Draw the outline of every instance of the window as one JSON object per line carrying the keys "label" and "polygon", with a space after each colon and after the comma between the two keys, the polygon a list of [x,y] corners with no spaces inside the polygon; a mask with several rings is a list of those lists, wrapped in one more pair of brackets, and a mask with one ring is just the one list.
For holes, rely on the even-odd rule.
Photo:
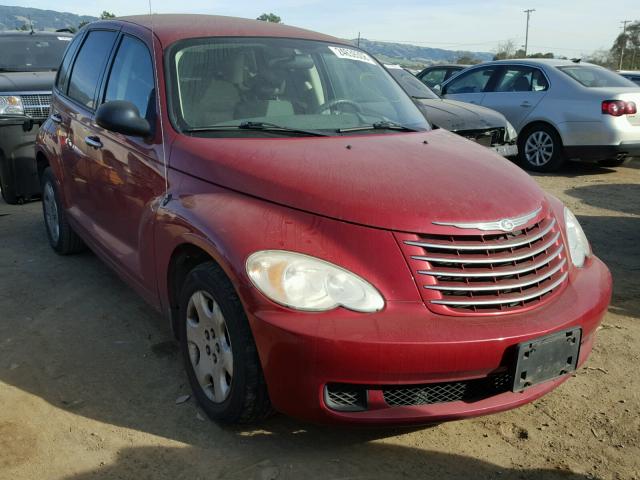
{"label": "window", "polygon": [[[264,136],[261,132],[240,127],[247,121],[275,123],[284,127],[312,130],[322,130],[326,135],[347,134],[338,130],[355,128],[359,131],[373,130],[373,124],[390,122],[420,130],[429,128],[424,117],[409,97],[382,66],[366,53],[354,47],[309,40],[278,38],[249,38],[237,37],[192,39],[179,42],[170,48],[168,57],[172,78],[172,99],[171,104],[178,127],[184,130],[208,130],[207,135]],[[393,131],[377,128],[380,133]]]}
{"label": "window", "polygon": [[69,83],[68,96],[90,109],[96,108],[94,99],[97,85],[106,63],[114,41],[116,36],[116,32],[96,30],[89,32],[76,58],[71,75]]}
{"label": "window", "polygon": [[521,92],[542,91],[547,90],[548,84],[544,75],[540,70],[525,66],[511,66],[504,69],[501,78],[497,83],[495,92]]}
{"label": "window", "polygon": [[56,79],[56,87],[61,91],[66,93],[66,84],[68,79],[71,62],[80,42],[81,37],[82,39],[82,34],[78,34],[69,45],[66,51]]}
{"label": "window", "polygon": [[557,68],[585,87],[635,87],[634,83],[617,74],[604,68],[590,65],[571,65],[569,66],[562,66]]}
{"label": "window", "polygon": [[427,73],[420,77],[420,80],[428,86],[431,87],[441,84],[445,79],[447,73],[447,69],[441,68],[443,69],[434,69],[427,72]]}
{"label": "window", "polygon": [[409,95],[414,98],[425,99],[439,99],[439,97],[434,93],[424,84],[412,74],[403,68],[396,66],[389,66],[387,68],[389,72],[398,82]]}
{"label": "window", "polygon": [[445,93],[450,94],[480,93],[484,92],[491,78],[495,71],[495,67],[489,68],[481,68],[470,71],[466,73],[462,73],[451,81],[447,86]]}
{"label": "window", "polygon": [[141,116],[150,120],[155,112],[154,82],[153,65],[149,51],[145,44],[139,40],[129,36],[124,36],[115,57],[107,85],[105,101],[118,100],[125,100],[134,104],[138,109]]}
{"label": "window", "polygon": [[57,69],[59,65],[65,50],[72,38],[65,34],[54,35],[35,33],[31,35],[19,34],[21,35],[3,35],[0,59],[0,69],[3,71],[23,72],[40,71],[49,71]]}

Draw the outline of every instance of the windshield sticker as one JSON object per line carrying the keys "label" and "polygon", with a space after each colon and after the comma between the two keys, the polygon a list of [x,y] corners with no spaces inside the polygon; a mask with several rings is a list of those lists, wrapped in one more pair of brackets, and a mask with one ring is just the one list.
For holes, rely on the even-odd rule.
{"label": "windshield sticker", "polygon": [[361,51],[343,47],[337,47],[329,46],[328,48],[338,57],[344,59],[348,59],[367,63],[376,65],[376,63],[370,56],[365,53]]}
{"label": "windshield sticker", "polygon": [[70,37],[57,37],[58,40],[63,41],[71,41],[72,38]]}

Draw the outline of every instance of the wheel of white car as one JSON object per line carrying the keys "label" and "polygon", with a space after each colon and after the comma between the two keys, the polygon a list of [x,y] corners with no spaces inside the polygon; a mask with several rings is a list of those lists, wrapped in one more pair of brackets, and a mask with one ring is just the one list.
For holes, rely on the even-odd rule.
{"label": "wheel of white car", "polygon": [[255,343],[242,305],[231,283],[219,266],[213,262],[206,262],[196,267],[189,273],[182,289],[180,300],[180,344],[189,381],[198,403],[212,420],[224,423],[255,423],[271,413],[271,407]]}
{"label": "wheel of white car", "polygon": [[557,132],[550,126],[543,124],[537,124],[525,130],[519,137],[519,160],[522,167],[528,170],[540,172],[550,172],[558,170],[564,163],[565,159],[562,142]]}

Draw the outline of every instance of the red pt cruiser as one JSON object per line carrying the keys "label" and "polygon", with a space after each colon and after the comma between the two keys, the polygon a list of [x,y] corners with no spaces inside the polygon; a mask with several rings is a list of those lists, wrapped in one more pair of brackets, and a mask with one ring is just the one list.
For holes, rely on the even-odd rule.
{"label": "red pt cruiser", "polygon": [[37,143],[37,157],[43,188],[44,217],[51,246],[60,254],[76,253],[85,243],[169,320],[183,351],[188,376],[197,400],[214,421],[253,422],[275,409],[309,421],[402,424],[436,422],[502,411],[531,401],[559,386],[588,356],[612,292],[609,270],[593,254],[576,217],[557,199],[544,193],[526,173],[484,148],[445,131],[431,129],[414,104],[381,65],[368,54],[339,39],[291,27],[224,17],[175,15],[158,15],[92,23],[78,34],[68,48],[55,83],[51,116],[41,128]]}

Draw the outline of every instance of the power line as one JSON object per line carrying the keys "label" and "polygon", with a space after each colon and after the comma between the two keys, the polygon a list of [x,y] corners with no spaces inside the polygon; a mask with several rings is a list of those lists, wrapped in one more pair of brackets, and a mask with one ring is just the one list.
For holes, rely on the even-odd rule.
{"label": "power line", "polygon": [[525,37],[524,54],[525,59],[527,55],[528,46],[529,28],[530,14],[536,11],[535,9],[527,9],[523,11],[526,13],[526,33]]}

